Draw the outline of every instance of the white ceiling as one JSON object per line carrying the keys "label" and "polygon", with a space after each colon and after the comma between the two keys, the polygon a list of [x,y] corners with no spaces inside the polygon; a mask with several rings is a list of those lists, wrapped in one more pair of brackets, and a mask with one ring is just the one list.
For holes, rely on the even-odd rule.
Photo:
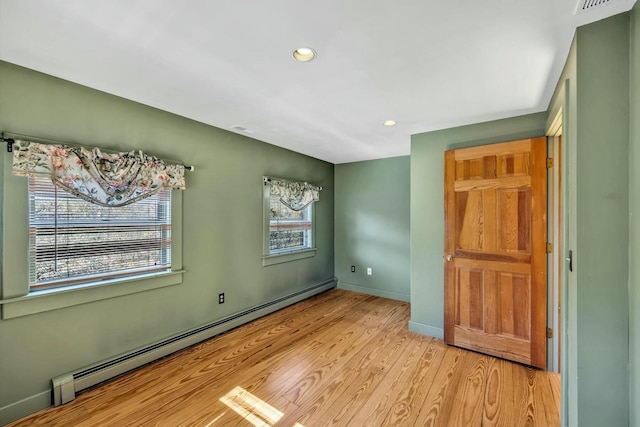
{"label": "white ceiling", "polygon": [[[582,0],[397,0],[327,0],[317,1],[283,0],[0,0],[0,59],[171,112],[224,129],[240,126],[255,131],[245,135],[337,164],[410,154],[410,134],[542,111],[546,109],[562,69],[577,26],[631,9],[636,0],[595,0],[602,4],[582,12]],[[299,63],[292,59],[292,51],[299,46],[311,46],[319,54],[313,62]],[[389,118],[399,123],[389,129],[381,124]]]}

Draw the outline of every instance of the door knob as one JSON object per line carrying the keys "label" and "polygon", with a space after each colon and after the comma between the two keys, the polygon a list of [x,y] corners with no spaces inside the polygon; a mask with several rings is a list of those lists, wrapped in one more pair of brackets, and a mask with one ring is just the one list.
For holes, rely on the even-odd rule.
{"label": "door knob", "polygon": [[454,255],[448,254],[445,258],[447,262],[449,262],[453,261],[454,257],[452,256]]}

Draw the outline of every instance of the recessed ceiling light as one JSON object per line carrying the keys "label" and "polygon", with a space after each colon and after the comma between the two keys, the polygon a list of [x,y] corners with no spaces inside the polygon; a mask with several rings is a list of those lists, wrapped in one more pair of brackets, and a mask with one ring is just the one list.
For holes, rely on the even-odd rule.
{"label": "recessed ceiling light", "polygon": [[297,61],[304,62],[308,62],[314,59],[316,55],[316,52],[312,49],[308,47],[301,47],[293,51],[293,56]]}
{"label": "recessed ceiling light", "polygon": [[396,125],[398,123],[394,120],[388,120],[383,123],[385,125],[383,126],[391,127]]}

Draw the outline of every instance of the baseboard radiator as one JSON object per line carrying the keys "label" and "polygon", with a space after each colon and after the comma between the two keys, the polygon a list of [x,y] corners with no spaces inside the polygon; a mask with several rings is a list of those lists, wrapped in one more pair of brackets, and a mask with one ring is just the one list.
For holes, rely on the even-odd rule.
{"label": "baseboard radiator", "polygon": [[334,278],[302,290],[216,321],[176,335],[152,344],[84,368],[53,378],[52,382],[54,407],[70,402],[75,399],[76,393],[178,351],[218,335],[231,329],[328,290],[336,287],[336,279]]}

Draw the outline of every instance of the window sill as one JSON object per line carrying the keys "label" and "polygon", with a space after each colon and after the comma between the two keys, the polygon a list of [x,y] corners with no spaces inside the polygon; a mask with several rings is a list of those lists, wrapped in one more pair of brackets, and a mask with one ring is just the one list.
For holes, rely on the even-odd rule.
{"label": "window sill", "polygon": [[316,247],[311,249],[307,249],[291,252],[287,252],[279,254],[268,255],[262,256],[262,262],[263,266],[268,266],[288,262],[316,256]]}
{"label": "window sill", "polygon": [[181,283],[184,270],[138,275],[139,276],[106,280],[54,289],[45,289],[33,291],[24,296],[4,300],[0,300],[2,307],[2,319],[9,319],[82,304],[150,290],[175,285]]}

